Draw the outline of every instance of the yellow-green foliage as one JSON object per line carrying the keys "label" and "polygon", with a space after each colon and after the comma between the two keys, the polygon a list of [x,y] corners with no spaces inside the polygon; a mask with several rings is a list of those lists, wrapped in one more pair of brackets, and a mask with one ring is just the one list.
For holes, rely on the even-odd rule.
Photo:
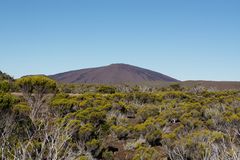
{"label": "yellow-green foliage", "polygon": [[88,160],[90,159],[86,156],[80,156],[80,157],[75,160]]}
{"label": "yellow-green foliage", "polygon": [[145,121],[146,122],[140,123],[138,124],[133,127],[134,133],[137,135],[147,135],[145,134],[150,133],[156,130],[158,126],[157,122],[155,121],[157,120],[151,117],[149,118]]}
{"label": "yellow-green foliage", "polygon": [[95,129],[93,125],[91,123],[87,123],[83,125],[82,125],[79,130],[78,134],[81,139],[85,140],[89,139],[90,135],[94,133]]}
{"label": "yellow-green foliage", "polygon": [[17,99],[15,97],[8,93],[0,93],[0,110],[9,109],[11,108],[16,101]]}
{"label": "yellow-green foliage", "polygon": [[[0,132],[3,133],[6,122],[11,122],[8,140],[9,146],[5,151],[16,149],[16,144],[20,146],[20,142],[27,142],[31,141],[31,146],[28,148],[32,159],[38,159],[36,151],[39,151],[42,146],[45,150],[42,159],[47,159],[46,154],[52,152],[48,147],[52,139],[63,146],[60,150],[60,156],[66,153],[62,150],[69,149],[69,153],[74,153],[76,159],[86,159],[90,158],[99,159],[114,159],[120,158],[115,156],[129,157],[135,160],[141,159],[142,160],[158,159],[162,155],[166,155],[171,159],[210,159],[215,156],[218,159],[232,159],[233,155],[237,155],[239,150],[240,106],[240,92],[236,91],[222,91],[210,92],[206,90],[194,93],[175,84],[163,91],[150,90],[152,92],[141,92],[141,87],[135,86],[126,92],[117,92],[122,89],[113,86],[83,85],[84,89],[90,88],[92,90],[76,95],[69,95],[65,93],[59,93],[54,96],[49,103],[43,103],[45,107],[41,116],[37,116],[35,121],[31,121],[29,115],[32,109],[21,97],[18,99],[5,91],[0,93],[0,111],[3,116],[0,119]],[[47,94],[55,88],[54,82],[45,77],[24,77],[16,82],[24,92],[33,95],[37,92],[41,92],[44,87],[47,87]],[[72,90],[76,91],[81,86],[69,85],[60,85],[60,91]],[[220,157],[220,152],[226,152],[227,157]],[[57,140],[66,140],[66,142],[61,143]],[[126,144],[135,144],[139,144],[133,146]],[[10,117],[12,121],[6,121]],[[44,143],[44,138],[47,138]]]}
{"label": "yellow-green foliage", "polygon": [[127,127],[123,126],[117,126],[115,125],[111,127],[111,128],[115,134],[116,134],[119,139],[122,139],[127,137],[129,133],[129,131]]}
{"label": "yellow-green foliage", "polygon": [[[191,133],[182,138],[178,141],[177,140],[176,145],[185,148],[189,155],[195,159],[201,159],[207,154],[209,154],[209,152],[213,152],[214,151],[213,144],[217,144],[223,141],[224,135],[223,133],[215,131],[205,130],[205,129],[203,130],[198,130]],[[198,152],[195,152],[196,151]]]}
{"label": "yellow-green foliage", "polygon": [[159,107],[158,107],[154,105],[146,105],[144,106],[139,109],[138,109],[137,113],[137,117],[138,117],[140,121],[144,121],[149,117],[154,117],[158,115],[160,111]]}
{"label": "yellow-green foliage", "polygon": [[50,103],[50,110],[51,112],[56,114],[57,113],[62,116],[67,114],[68,113],[73,112],[79,109],[81,109],[80,106],[79,101],[75,98],[77,97],[66,97],[68,96],[64,97],[63,95],[58,95],[52,99]]}
{"label": "yellow-green foliage", "polygon": [[14,104],[12,111],[13,109],[13,112],[20,114],[22,114],[29,115],[31,111],[31,107],[28,106],[28,105],[21,103],[23,104],[20,103],[15,105]]}
{"label": "yellow-green foliage", "polygon": [[53,92],[56,88],[56,82],[53,80],[45,76],[26,76],[28,77],[24,77],[17,80],[16,83],[22,91],[23,92],[30,93],[34,92],[41,93],[46,93]]}
{"label": "yellow-green foliage", "polygon": [[141,146],[142,147],[140,147],[136,150],[136,154],[134,155],[133,160],[158,160],[160,155],[160,153],[156,150],[154,148],[150,148]]}
{"label": "yellow-green foliage", "polygon": [[1,81],[0,79],[0,92],[9,92],[11,85],[10,87],[10,82],[6,80]]}
{"label": "yellow-green foliage", "polygon": [[112,94],[116,92],[116,88],[112,86],[99,86],[97,89],[98,92],[106,94]]}
{"label": "yellow-green foliage", "polygon": [[113,152],[109,151],[105,151],[105,153],[104,151],[102,155],[103,159],[104,160],[114,160],[114,156]]}
{"label": "yellow-green foliage", "polygon": [[86,145],[89,151],[92,151],[90,152],[97,150],[100,146],[100,141],[96,139],[92,139],[92,140],[87,142]]}

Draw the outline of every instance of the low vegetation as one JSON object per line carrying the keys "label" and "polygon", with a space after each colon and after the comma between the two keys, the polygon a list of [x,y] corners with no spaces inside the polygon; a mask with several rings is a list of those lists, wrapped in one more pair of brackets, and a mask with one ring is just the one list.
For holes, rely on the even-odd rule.
{"label": "low vegetation", "polygon": [[[1,115],[0,120],[0,155],[3,160],[19,159],[23,160],[36,159],[59,160],[91,160],[95,159],[110,160],[158,160],[162,159],[179,160],[236,160],[240,159],[240,91],[236,90],[216,91],[212,91],[202,88],[186,88],[176,84],[160,89],[137,86],[76,85],[58,84],[54,81],[46,77],[40,76],[31,76],[18,79],[14,82],[12,79],[6,78],[0,80],[0,111]],[[18,95],[12,94],[12,92],[21,92]]]}

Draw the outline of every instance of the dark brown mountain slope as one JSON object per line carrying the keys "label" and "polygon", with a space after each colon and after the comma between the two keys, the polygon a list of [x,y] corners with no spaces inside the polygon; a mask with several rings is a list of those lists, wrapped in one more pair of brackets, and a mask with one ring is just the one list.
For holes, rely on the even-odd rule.
{"label": "dark brown mountain slope", "polygon": [[176,82],[178,82],[179,81],[175,79],[157,72],[130,65],[124,64],[112,64],[110,65],[101,67],[84,69],[72,71],[61,73],[55,75],[51,75],[50,77],[60,82],[71,83],[116,83],[133,82],[154,81]]}

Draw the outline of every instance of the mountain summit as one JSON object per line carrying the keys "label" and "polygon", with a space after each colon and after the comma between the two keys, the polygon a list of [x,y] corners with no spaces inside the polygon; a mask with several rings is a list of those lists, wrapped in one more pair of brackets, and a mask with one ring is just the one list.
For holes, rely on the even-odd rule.
{"label": "mountain summit", "polygon": [[126,64],[111,64],[111,65],[100,67],[94,68],[90,68],[77,70],[51,75],[50,77],[60,82],[71,83],[117,83],[132,82],[155,81],[175,82],[179,81],[178,80],[157,72],[142,68]]}

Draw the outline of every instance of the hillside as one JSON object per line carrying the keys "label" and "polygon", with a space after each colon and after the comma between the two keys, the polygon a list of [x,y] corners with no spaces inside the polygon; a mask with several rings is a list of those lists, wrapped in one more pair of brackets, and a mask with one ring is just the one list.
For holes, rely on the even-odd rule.
{"label": "hillside", "polygon": [[[0,135],[1,159],[51,159],[74,160],[226,160],[240,160],[240,154],[239,136],[240,118],[240,91],[220,91],[204,89],[190,88],[183,88],[175,84],[160,90],[148,89],[139,86],[133,86],[128,89],[123,84],[120,89],[113,86],[98,84],[68,84],[73,87],[76,85],[81,85],[91,87],[80,94],[69,94],[61,88],[62,84],[58,84],[51,79],[45,76],[25,76],[13,82],[15,86],[19,88],[20,93],[16,95],[0,86]],[[91,88],[93,85],[97,88],[94,90]]]}
{"label": "hillside", "polygon": [[[201,87],[212,90],[240,90],[240,82],[238,81],[214,81],[198,80],[194,80],[196,81],[190,80],[192,81],[186,81],[176,82],[183,87],[192,88],[197,87]],[[167,87],[171,85],[177,83],[175,82],[166,82],[158,81],[150,82],[152,81],[148,81],[144,82],[130,84],[134,86],[135,85],[144,86],[154,88],[160,88]]]}
{"label": "hillside", "polygon": [[133,83],[147,81],[156,81],[173,82],[177,82],[179,81],[175,79],[160,73],[146,69],[134,66],[125,64],[112,64],[110,65],[101,67],[84,69],[66,72],[53,75],[49,76],[59,82],[70,83],[112,83],[112,84],[116,83],[133,82]]}

